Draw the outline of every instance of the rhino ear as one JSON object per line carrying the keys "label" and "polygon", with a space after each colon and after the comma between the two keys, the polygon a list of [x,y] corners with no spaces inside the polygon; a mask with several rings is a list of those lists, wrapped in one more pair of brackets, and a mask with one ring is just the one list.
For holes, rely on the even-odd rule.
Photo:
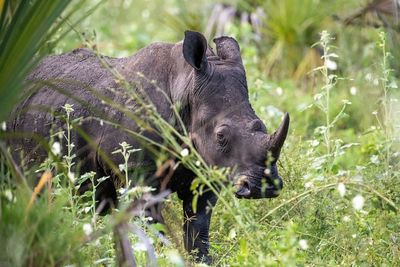
{"label": "rhino ear", "polygon": [[183,55],[187,63],[197,70],[204,69],[207,65],[207,61],[206,52],[208,47],[207,42],[204,36],[200,33],[192,31],[185,31],[185,35],[183,43]]}
{"label": "rhino ear", "polygon": [[240,53],[240,49],[239,45],[235,39],[231,37],[223,36],[222,37],[218,37],[213,40],[216,45],[216,48],[218,56],[223,60],[228,60],[242,65],[242,61]]}

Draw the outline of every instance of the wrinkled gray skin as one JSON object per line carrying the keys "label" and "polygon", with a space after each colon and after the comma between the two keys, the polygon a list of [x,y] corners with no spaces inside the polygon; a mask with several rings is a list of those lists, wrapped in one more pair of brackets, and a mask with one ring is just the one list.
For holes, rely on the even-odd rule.
{"label": "wrinkled gray skin", "polygon": [[[209,48],[205,39],[200,33],[187,31],[183,42],[175,44],[155,43],[144,48],[131,57],[125,58],[103,58],[131,83],[136,85],[146,93],[164,119],[172,121],[173,115],[168,102],[160,92],[155,89],[154,83],[163,90],[173,103],[181,102],[182,108],[181,115],[195,147],[208,164],[223,167],[230,167],[234,170],[230,178],[237,188],[236,196],[242,198],[268,198],[277,196],[283,184],[276,167],[276,162],[288,131],[289,119],[287,114],[279,129],[273,134],[267,134],[265,126],[256,115],[249,102],[247,84],[238,44],[232,37],[222,37],[214,39],[216,46],[216,54]],[[63,113],[61,108],[65,103],[74,104],[73,118],[81,117],[85,118],[80,127],[94,142],[89,141],[76,132],[72,131],[72,140],[75,145],[77,157],[81,162],[81,173],[95,170],[97,178],[108,175],[112,178],[99,185],[96,197],[99,202],[105,200],[116,204],[115,172],[100,154],[103,152],[116,164],[123,162],[121,155],[111,153],[119,148],[119,143],[125,141],[135,148],[144,147],[142,143],[127,133],[107,124],[101,125],[98,120],[89,119],[96,111],[78,101],[88,102],[91,107],[97,108],[114,121],[134,131],[139,131],[138,126],[121,112],[103,103],[89,90],[85,90],[83,84],[87,85],[121,105],[134,109],[135,103],[127,103],[127,99],[109,88],[114,88],[117,92],[122,90],[108,70],[101,66],[96,55],[84,49],[77,49],[70,53],[49,57],[43,60],[27,79],[31,81],[50,81],[65,90],[63,94],[49,86],[42,86],[23,101],[13,112],[10,122],[15,132],[34,132],[45,137],[49,135],[51,125],[61,125],[65,124],[51,114],[31,107],[51,107],[56,112]],[[216,204],[217,198],[209,189],[198,200],[197,213],[192,210],[192,193],[190,189],[191,181],[195,178],[192,172],[180,166],[175,172],[167,187],[183,199],[185,246],[188,251],[196,250],[196,259],[209,263],[208,242],[211,208]],[[16,156],[22,148],[25,152],[28,163],[43,160],[48,154],[30,137],[10,142]],[[154,154],[144,150],[143,154],[137,153],[131,156],[130,168],[148,168],[150,177],[155,168]],[[161,143],[163,138],[149,131],[141,132],[145,136]],[[153,179],[150,184],[160,188],[160,181]],[[146,78],[138,76],[138,72],[142,73]],[[162,219],[158,213],[158,220]]]}

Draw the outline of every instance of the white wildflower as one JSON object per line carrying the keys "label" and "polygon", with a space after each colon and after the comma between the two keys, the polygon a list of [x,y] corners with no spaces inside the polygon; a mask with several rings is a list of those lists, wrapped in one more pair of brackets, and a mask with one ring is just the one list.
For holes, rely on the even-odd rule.
{"label": "white wildflower", "polygon": [[374,85],[377,86],[379,85],[379,80],[378,79],[374,79],[373,82]]}
{"label": "white wildflower", "polygon": [[388,87],[393,89],[397,89],[398,87],[397,83],[393,80],[392,80],[390,84],[389,83]]}
{"label": "white wildflower", "polygon": [[353,178],[354,181],[358,182],[362,182],[363,180],[363,176],[361,175],[355,175]]}
{"label": "white wildflower", "polygon": [[332,70],[337,70],[337,63],[335,61],[328,59],[326,59],[325,64],[327,68],[327,69]]}
{"label": "white wildflower", "polygon": [[123,172],[125,169],[125,164],[119,164],[118,167],[121,172]]}
{"label": "white wildflower", "polygon": [[86,207],[83,209],[85,213],[89,213],[90,212],[92,208],[90,207]]}
{"label": "white wildflower", "polygon": [[60,155],[61,153],[61,146],[59,142],[54,142],[51,149],[52,153],[56,155]]}
{"label": "white wildflower", "polygon": [[365,75],[365,78],[367,81],[371,81],[372,79],[372,75],[373,74],[369,73]]}
{"label": "white wildflower", "polygon": [[100,126],[103,126],[104,124],[104,122],[101,118],[100,122]]}
{"label": "white wildflower", "polygon": [[300,249],[305,250],[307,250],[309,247],[307,240],[303,239],[302,239],[300,240],[299,241],[299,245]]}
{"label": "white wildflower", "polygon": [[76,179],[75,178],[75,174],[71,172],[68,172],[68,177],[72,183],[74,183]]}
{"label": "white wildflower", "polygon": [[236,232],[235,228],[232,228],[229,233],[229,239],[231,239],[231,240],[236,238]]}
{"label": "white wildflower", "polygon": [[358,90],[356,87],[352,86],[350,89],[350,94],[354,96],[357,94]]}
{"label": "white wildflower", "polygon": [[129,190],[125,188],[121,188],[119,189],[118,190],[119,194],[122,195],[127,191]]}
{"label": "white wildflower", "polygon": [[359,195],[355,196],[352,200],[352,205],[355,210],[361,210],[363,208],[365,201],[364,197],[362,195]]}
{"label": "white wildflower", "polygon": [[145,244],[141,242],[137,242],[139,243],[135,243],[133,246],[134,251],[147,251],[147,248]]}
{"label": "white wildflower", "polygon": [[8,201],[12,202],[13,200],[13,195],[11,190],[7,189],[8,190],[5,190],[3,194]]}
{"label": "white wildflower", "polygon": [[344,196],[346,192],[346,188],[344,184],[343,183],[339,183],[338,185],[338,189],[337,187],[340,196],[343,197],[344,197]]}
{"label": "white wildflower", "polygon": [[350,217],[346,215],[345,216],[344,215],[342,219],[343,221],[344,222],[349,222],[350,221]]}
{"label": "white wildflower", "polygon": [[375,116],[379,113],[377,111],[373,111],[372,114],[372,115],[376,115]]}
{"label": "white wildflower", "polygon": [[93,232],[93,229],[91,225],[92,224],[86,223],[83,225],[83,229],[84,233],[88,236],[89,235]]}
{"label": "white wildflower", "polygon": [[166,252],[166,256],[169,262],[173,264],[175,266],[179,266],[177,267],[183,266],[181,267],[185,266],[185,264],[182,258],[177,251],[173,250],[169,250]]}
{"label": "white wildflower", "polygon": [[360,214],[361,213],[364,215],[368,215],[368,212],[364,210],[360,210]]}
{"label": "white wildflower", "polygon": [[189,150],[186,148],[184,148],[180,153],[181,156],[184,157],[188,156],[189,154]]}
{"label": "white wildflower", "polygon": [[195,165],[199,167],[201,164],[199,160],[198,159],[195,163]]}
{"label": "white wildflower", "polygon": [[370,158],[371,163],[378,165],[380,162],[378,155],[372,155]]}
{"label": "white wildflower", "polygon": [[344,99],[343,98],[342,103],[346,105],[351,105],[352,103],[352,102],[346,99]]}
{"label": "white wildflower", "polygon": [[364,166],[356,165],[356,170],[359,172],[365,169],[367,167]]}
{"label": "white wildflower", "polygon": [[304,185],[304,186],[307,190],[307,188],[312,188],[314,186],[312,182],[306,182]]}
{"label": "white wildflower", "polygon": [[1,130],[6,131],[7,127],[6,122],[4,121],[2,122],[1,123]]}
{"label": "white wildflower", "polygon": [[321,143],[317,140],[315,139],[311,141],[311,146],[315,147],[319,145]]}
{"label": "white wildflower", "polygon": [[279,97],[280,96],[283,94],[283,89],[281,87],[277,87],[276,89],[276,93]]}
{"label": "white wildflower", "polygon": [[354,234],[353,233],[352,238],[356,238],[357,236],[358,235]]}
{"label": "white wildflower", "polygon": [[264,173],[267,177],[268,176],[271,174],[271,170],[268,168],[267,167],[264,171]]}

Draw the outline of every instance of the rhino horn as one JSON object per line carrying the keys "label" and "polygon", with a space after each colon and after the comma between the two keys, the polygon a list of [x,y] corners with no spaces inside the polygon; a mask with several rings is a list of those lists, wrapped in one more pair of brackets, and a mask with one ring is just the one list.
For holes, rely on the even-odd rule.
{"label": "rhino horn", "polygon": [[290,118],[288,113],[286,113],[283,120],[280,125],[278,129],[272,134],[268,136],[267,141],[267,145],[268,149],[271,153],[274,159],[278,159],[280,152],[288,133],[289,128]]}
{"label": "rhino horn", "polygon": [[228,60],[242,65],[242,60],[241,58],[239,45],[235,39],[230,37],[224,36],[216,38],[212,39],[216,45],[216,48],[218,56],[223,60]]}

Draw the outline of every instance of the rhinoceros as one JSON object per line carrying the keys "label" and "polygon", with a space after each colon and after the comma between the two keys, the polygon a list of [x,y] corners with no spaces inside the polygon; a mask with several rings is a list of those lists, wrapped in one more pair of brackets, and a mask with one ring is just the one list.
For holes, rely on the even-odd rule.
{"label": "rhinoceros", "polygon": [[[10,120],[11,129],[16,132],[33,132],[48,139],[53,126],[63,124],[55,114],[62,113],[62,107],[67,103],[74,105],[73,116],[83,118],[79,125],[80,133],[73,129],[71,136],[80,165],[80,173],[94,171],[97,177],[112,176],[97,186],[96,197],[98,202],[105,200],[115,204],[117,199],[115,180],[116,173],[109,163],[119,164],[122,160],[120,154],[114,152],[123,141],[135,148],[142,148],[144,152],[130,158],[129,168],[143,168],[148,170],[146,177],[150,177],[156,166],[154,151],[150,152],[144,141],[129,133],[139,132],[154,143],[163,143],[163,136],[149,129],[142,129],[136,120],[111,104],[104,101],[104,97],[117,105],[133,111],[140,106],[125,96],[126,89],[112,72],[117,71],[130,84],[134,84],[154,106],[161,117],[181,132],[183,131],[171,106],[179,102],[181,122],[187,130],[194,148],[209,166],[227,167],[233,170],[229,178],[236,186],[235,196],[248,199],[271,198],[278,196],[283,184],[278,172],[276,163],[288,132],[290,116],[286,113],[280,126],[274,133],[268,134],[265,125],[256,115],[249,101],[246,75],[237,41],[233,38],[226,36],[215,38],[216,54],[202,34],[194,31],[185,31],[184,40],[175,44],[156,42],[145,47],[132,56],[124,58],[104,57],[85,49],[77,49],[69,53],[46,57],[31,73],[26,80],[33,83],[34,88],[14,110]],[[179,164],[165,188],[177,193],[182,202],[185,220],[183,224],[185,249],[194,253],[196,258],[207,263],[211,261],[209,254],[209,227],[212,208],[218,202],[214,191],[206,190],[198,197],[196,210],[192,206],[193,193],[190,189],[192,181],[196,178],[193,172]],[[26,137],[10,143],[15,155],[24,149],[26,163],[37,162],[46,158],[47,152],[39,147],[33,138]],[[115,124],[105,124],[94,118],[100,112]],[[161,183],[152,181],[152,185],[159,189]]]}

